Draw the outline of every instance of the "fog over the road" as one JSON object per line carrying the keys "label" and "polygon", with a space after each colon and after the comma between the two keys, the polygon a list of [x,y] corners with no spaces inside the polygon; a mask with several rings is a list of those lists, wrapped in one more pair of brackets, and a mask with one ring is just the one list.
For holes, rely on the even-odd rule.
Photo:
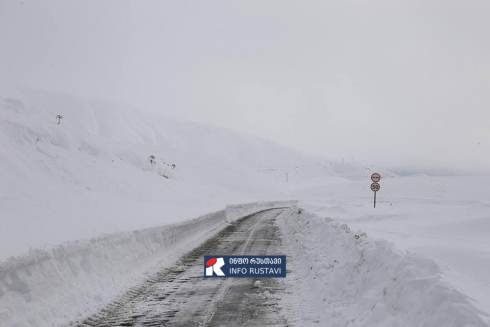
{"label": "fog over the road", "polygon": [[149,111],[210,123],[263,136],[300,149],[339,160],[343,157],[398,170],[443,172],[447,170],[490,171],[490,47],[490,2],[485,0],[323,1],[128,1],[2,0],[0,4],[0,82],[118,100]]}

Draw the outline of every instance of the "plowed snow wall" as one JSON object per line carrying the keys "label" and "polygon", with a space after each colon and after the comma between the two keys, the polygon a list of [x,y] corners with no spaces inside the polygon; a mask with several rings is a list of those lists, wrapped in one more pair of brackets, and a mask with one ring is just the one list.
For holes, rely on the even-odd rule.
{"label": "plowed snow wall", "polygon": [[314,321],[316,326],[417,327],[489,327],[482,319],[488,320],[488,315],[475,307],[470,298],[443,280],[443,273],[436,262],[413,253],[397,250],[394,245],[384,240],[372,239],[361,231],[352,231],[348,226],[303,210],[301,214],[294,208],[285,211],[278,223],[283,233],[283,245],[288,254],[288,267],[291,271],[285,281],[289,293],[279,301],[290,321]]}
{"label": "plowed snow wall", "polygon": [[16,327],[61,325],[92,312],[105,303],[110,301],[128,286],[128,277],[134,276],[138,269],[143,270],[149,263],[162,260],[171,264],[178,251],[183,249],[190,242],[197,239],[203,240],[210,231],[218,230],[228,222],[262,210],[287,206],[285,202],[269,202],[231,206],[223,210],[181,223],[94,238],[60,245],[51,250],[34,250],[22,257],[13,258],[0,265],[0,326]]}

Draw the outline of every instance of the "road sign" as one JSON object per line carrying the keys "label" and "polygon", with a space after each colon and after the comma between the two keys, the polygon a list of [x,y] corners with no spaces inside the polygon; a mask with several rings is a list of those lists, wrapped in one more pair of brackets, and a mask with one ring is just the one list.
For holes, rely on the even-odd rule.
{"label": "road sign", "polygon": [[381,177],[379,173],[373,173],[371,176],[372,183],[370,187],[371,189],[374,193],[374,209],[376,206],[376,194],[380,189],[380,185],[377,183],[380,181]]}
{"label": "road sign", "polygon": [[[374,208],[376,208],[376,197],[377,191],[381,190],[380,189],[380,184],[376,183],[378,182],[373,182],[370,187],[371,189],[374,193]],[[373,174],[372,179],[373,177],[376,174]],[[378,175],[379,177],[379,174]]]}
{"label": "road sign", "polygon": [[376,173],[374,173],[371,175],[371,179],[374,183],[378,183],[379,182],[381,178],[380,174]]}

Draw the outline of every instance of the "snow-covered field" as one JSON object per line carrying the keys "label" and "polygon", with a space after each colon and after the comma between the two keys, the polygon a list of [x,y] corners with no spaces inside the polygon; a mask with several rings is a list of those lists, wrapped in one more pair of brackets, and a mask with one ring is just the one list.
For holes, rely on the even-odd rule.
{"label": "snow-covered field", "polygon": [[372,239],[361,231],[351,230],[347,225],[303,211],[298,215],[298,209],[293,209],[278,221],[285,235],[285,248],[288,253],[292,272],[286,281],[292,294],[281,300],[291,321],[295,326],[384,326],[388,327],[403,326],[419,327],[426,326],[488,326],[489,316],[474,307],[469,298],[442,280],[440,268],[435,262],[422,256],[398,251],[388,241]]}
{"label": "snow-covered field", "polygon": [[490,176],[465,176],[439,177],[417,176],[410,177],[385,178],[380,181],[381,189],[378,193],[376,210],[373,206],[373,195],[369,188],[370,181],[326,180],[322,182],[307,181],[290,185],[293,195],[302,201],[302,206],[324,217],[331,217],[337,221],[347,223],[351,229],[364,231],[372,238],[385,239],[394,243],[398,249],[420,254],[433,259],[439,264],[443,280],[450,282],[463,292],[471,297],[474,304],[485,312],[490,312],[490,243],[488,232],[490,225]]}
{"label": "snow-covered field", "polygon": [[[2,88],[0,96],[0,326],[46,326],[82,315],[109,301],[151,266],[161,267],[170,263],[181,253],[221,228],[226,219],[236,219],[265,206],[228,206],[262,201],[300,200],[300,207],[318,214],[287,215],[281,223],[295,267],[310,265],[310,271],[295,269],[288,282],[301,302],[285,299],[298,326],[320,323],[326,326],[345,326],[355,320],[354,326],[479,326],[487,324],[490,310],[490,243],[487,236],[490,225],[490,177],[470,176],[436,177],[401,177],[383,170],[377,208],[373,208],[369,177],[374,169],[358,164],[341,164],[306,155],[266,140],[205,125],[161,117],[109,102],[35,90]],[[61,124],[57,124],[56,115],[62,115]],[[303,284],[294,282],[301,277]]]}

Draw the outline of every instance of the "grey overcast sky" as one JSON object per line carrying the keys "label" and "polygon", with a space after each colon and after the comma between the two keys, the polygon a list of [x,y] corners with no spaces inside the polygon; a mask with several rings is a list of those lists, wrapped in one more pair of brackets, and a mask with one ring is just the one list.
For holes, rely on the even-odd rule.
{"label": "grey overcast sky", "polygon": [[342,156],[388,168],[490,170],[490,0],[415,0],[231,1],[221,1],[27,0],[0,0],[0,82],[113,99],[150,111],[213,124],[262,136],[299,149],[339,160]]}

